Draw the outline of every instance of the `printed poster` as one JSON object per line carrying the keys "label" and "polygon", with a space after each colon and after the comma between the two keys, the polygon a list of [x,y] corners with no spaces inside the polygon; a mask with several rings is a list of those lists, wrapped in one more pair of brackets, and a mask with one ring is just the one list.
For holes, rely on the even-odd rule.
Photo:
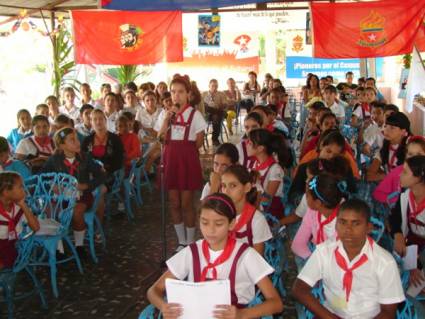
{"label": "printed poster", "polygon": [[220,31],[220,15],[199,15],[198,20],[198,45],[201,47],[220,47],[220,40],[221,36]]}

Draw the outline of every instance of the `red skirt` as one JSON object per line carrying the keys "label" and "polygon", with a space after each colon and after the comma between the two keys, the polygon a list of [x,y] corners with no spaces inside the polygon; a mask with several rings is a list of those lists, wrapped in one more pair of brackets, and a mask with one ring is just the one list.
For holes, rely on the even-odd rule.
{"label": "red skirt", "polygon": [[86,190],[85,192],[84,190],[80,196],[80,197],[77,201],[77,203],[82,203],[86,205],[88,210],[89,209],[90,209],[93,204],[94,200],[94,198],[92,192]]}
{"label": "red skirt", "polygon": [[16,240],[12,240],[4,239],[0,241],[0,262],[3,266],[5,268],[12,268],[15,261],[17,257],[17,251],[15,246],[16,242]]}
{"label": "red skirt", "polygon": [[284,206],[280,197],[273,196],[272,201],[268,211],[270,213],[275,217],[279,219],[283,217],[284,217]]}
{"label": "red skirt", "polygon": [[169,141],[169,143],[165,145],[163,157],[164,159],[164,186],[166,190],[193,191],[198,190],[202,188],[203,181],[201,165],[199,156],[199,152],[194,141]]}

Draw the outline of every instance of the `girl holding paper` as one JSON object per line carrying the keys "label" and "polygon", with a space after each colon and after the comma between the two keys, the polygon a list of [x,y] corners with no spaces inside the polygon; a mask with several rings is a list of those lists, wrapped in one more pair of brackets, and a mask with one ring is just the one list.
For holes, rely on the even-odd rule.
{"label": "girl holding paper", "polygon": [[[158,279],[148,291],[147,296],[150,302],[160,310],[166,319],[179,317],[184,311],[179,304],[168,303],[163,299],[165,291],[165,282],[167,278],[200,282],[210,280],[220,280],[229,279],[231,290],[231,305],[217,305],[214,314],[214,318],[256,318],[282,312],[283,305],[279,295],[268,276],[274,271],[259,254],[245,243],[235,240],[230,234],[236,223],[236,209],[232,201],[227,195],[216,193],[207,197],[202,203],[200,215],[200,228],[204,239],[198,241],[183,249],[167,261],[168,270]],[[255,285],[260,289],[265,299],[263,303],[249,308],[245,308],[255,296]]]}

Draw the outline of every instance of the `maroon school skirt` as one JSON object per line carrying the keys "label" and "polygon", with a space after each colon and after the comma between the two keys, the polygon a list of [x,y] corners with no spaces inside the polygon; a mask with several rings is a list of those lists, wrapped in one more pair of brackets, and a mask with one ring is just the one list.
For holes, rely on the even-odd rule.
{"label": "maroon school skirt", "polygon": [[203,183],[202,172],[198,150],[194,141],[169,141],[164,148],[164,186],[166,190],[193,191],[201,189]]}
{"label": "maroon school skirt", "polygon": [[283,217],[284,217],[284,206],[280,197],[276,197],[276,196],[272,198],[272,201],[268,211],[270,213],[275,217],[279,219]]}
{"label": "maroon school skirt", "polygon": [[77,203],[82,203],[86,205],[88,210],[89,209],[90,209],[93,204],[94,200],[94,198],[92,192],[88,191],[83,191],[83,192],[80,196],[80,197],[77,201]]}
{"label": "maroon school skirt", "polygon": [[5,268],[12,268],[15,261],[17,257],[17,251],[15,246],[16,242],[16,240],[11,240],[3,239],[1,240],[0,241],[0,262],[3,266]]}

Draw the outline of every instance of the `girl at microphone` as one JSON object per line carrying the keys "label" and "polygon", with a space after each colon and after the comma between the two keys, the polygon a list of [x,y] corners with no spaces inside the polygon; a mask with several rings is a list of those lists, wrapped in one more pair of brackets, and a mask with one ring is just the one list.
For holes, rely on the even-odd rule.
{"label": "girl at microphone", "polygon": [[189,105],[190,87],[190,83],[184,78],[180,77],[176,77],[171,81],[170,89],[173,105],[170,110],[162,112],[158,119],[154,129],[158,132],[158,137],[164,141],[163,161],[164,167],[164,187],[168,194],[172,221],[174,225],[178,240],[177,252],[186,246],[194,241],[195,231],[195,213],[193,205],[194,192],[202,188],[203,179],[199,154],[199,148],[203,145],[204,137],[204,132],[207,125],[201,113]]}
{"label": "girl at microphone", "polygon": [[262,255],[264,251],[264,245],[266,241],[272,238],[270,228],[263,214],[255,208],[257,197],[257,191],[253,184],[253,178],[246,168],[241,165],[233,165],[226,169],[222,176],[222,192],[229,196],[235,205],[237,214],[235,226],[233,230],[237,239],[248,244],[255,249],[258,253]]}
{"label": "girl at microphone", "polygon": [[[200,215],[200,228],[204,238],[185,248],[167,261],[168,270],[158,279],[148,291],[147,296],[151,303],[160,309],[165,319],[172,319],[180,317],[184,310],[180,305],[168,303],[163,299],[165,291],[165,280],[169,278],[199,282],[210,280],[220,280],[229,279],[231,288],[231,305],[217,305],[214,314],[214,318],[256,318],[281,312],[283,307],[280,296],[273,286],[268,276],[274,271],[259,254],[245,243],[236,240],[231,236],[231,232],[235,225],[236,209],[231,199],[224,194],[216,193],[207,197],[202,203]],[[265,299],[264,303],[248,308],[244,308],[255,297],[255,285],[260,289]]]}

